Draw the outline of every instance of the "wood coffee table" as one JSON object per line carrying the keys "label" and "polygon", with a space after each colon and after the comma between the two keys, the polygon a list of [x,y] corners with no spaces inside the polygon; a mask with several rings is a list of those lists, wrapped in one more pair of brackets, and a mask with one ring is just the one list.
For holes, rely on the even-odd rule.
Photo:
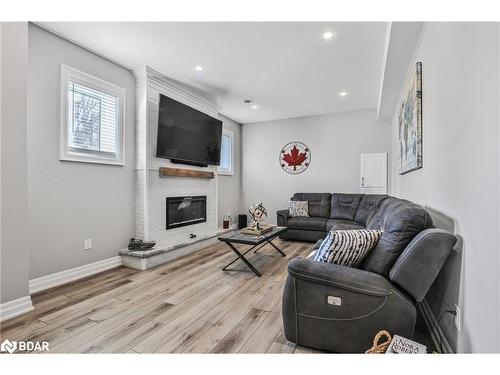
{"label": "wood coffee table", "polygon": [[[281,233],[287,229],[286,227],[277,227],[270,231],[260,236],[241,233],[240,230],[223,235],[218,238],[221,241],[226,243],[238,257],[222,269],[222,270],[226,271],[228,267],[239,259],[240,259],[260,278],[261,274],[245,257],[245,255],[252,250],[256,252],[265,245],[269,244],[284,257],[287,255],[275,245],[272,241],[274,239]],[[251,247],[242,253],[232,244],[238,244],[251,245]]]}

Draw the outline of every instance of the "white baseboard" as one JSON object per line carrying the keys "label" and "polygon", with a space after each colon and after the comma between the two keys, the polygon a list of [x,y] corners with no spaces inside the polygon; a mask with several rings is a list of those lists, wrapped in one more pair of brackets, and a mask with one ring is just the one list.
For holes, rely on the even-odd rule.
{"label": "white baseboard", "polygon": [[29,280],[29,290],[30,294],[36,293],[41,291],[67,283],[73,281],[110,269],[120,266],[122,264],[120,256],[117,256],[93,263],[82,266],[59,272],[31,280]]}
{"label": "white baseboard", "polygon": [[30,296],[26,296],[21,298],[4,303],[0,305],[0,321],[4,321],[15,317],[33,310],[32,302]]}
{"label": "white baseboard", "polygon": [[453,350],[449,344],[444,333],[438,323],[430,307],[424,298],[418,305],[422,314],[423,320],[426,325],[435,346],[437,350],[447,354],[454,353]]}

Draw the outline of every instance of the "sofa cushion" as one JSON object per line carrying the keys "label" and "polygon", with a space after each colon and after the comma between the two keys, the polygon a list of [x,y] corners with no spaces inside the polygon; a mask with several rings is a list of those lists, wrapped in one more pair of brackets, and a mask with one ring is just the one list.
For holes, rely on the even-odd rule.
{"label": "sofa cushion", "polygon": [[335,230],[339,230],[358,229],[365,229],[363,228],[365,227],[360,224],[353,221],[348,220],[334,219],[328,219],[326,223],[325,229],[326,231]]}
{"label": "sofa cushion", "polygon": [[354,220],[356,213],[362,197],[362,194],[343,194],[335,193],[332,194],[331,203],[330,218],[333,219]]}
{"label": "sofa cushion", "polygon": [[316,261],[336,264],[349,267],[357,267],[368,253],[375,247],[382,233],[378,230],[358,229],[360,230],[336,230],[328,232],[324,240],[315,255],[314,260]]}
{"label": "sofa cushion", "polygon": [[415,236],[423,230],[429,228],[433,227],[432,219],[427,211],[421,207],[411,202],[391,197],[387,197],[381,203],[375,214],[370,217],[367,225],[367,229],[383,230],[383,234],[376,246],[368,255],[362,265],[363,269],[383,275],[387,277],[391,268],[402,252]]}
{"label": "sofa cushion", "polygon": [[330,214],[331,194],[329,193],[295,193],[292,200],[303,201],[308,201],[309,216],[314,217],[318,217],[329,218]]}
{"label": "sofa cushion", "polygon": [[325,237],[325,230],[313,230],[301,228],[290,228],[289,226],[285,232],[280,233],[280,239],[289,240],[301,241],[308,242],[315,242],[321,240]]}
{"label": "sofa cushion", "polygon": [[288,220],[287,225],[288,228],[303,229],[325,231],[325,227],[327,219],[316,217],[293,217]]}
{"label": "sofa cushion", "polygon": [[355,216],[355,221],[361,225],[365,226],[369,220],[376,212],[381,202],[389,196],[385,195],[365,194],[362,198]]}
{"label": "sofa cushion", "polygon": [[384,225],[385,218],[387,211],[392,205],[396,204],[401,201],[400,199],[390,196],[389,195],[386,199],[381,202],[377,208],[368,218],[365,226],[369,229],[381,229]]}

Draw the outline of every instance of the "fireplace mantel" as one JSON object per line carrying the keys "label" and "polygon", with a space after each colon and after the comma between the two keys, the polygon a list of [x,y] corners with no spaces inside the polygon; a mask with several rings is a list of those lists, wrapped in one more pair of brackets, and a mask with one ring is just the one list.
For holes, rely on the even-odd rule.
{"label": "fireplace mantel", "polygon": [[177,177],[186,177],[201,178],[214,179],[214,172],[208,171],[203,171],[188,169],[177,168],[167,167],[159,167],[159,177],[166,177],[170,176]]}

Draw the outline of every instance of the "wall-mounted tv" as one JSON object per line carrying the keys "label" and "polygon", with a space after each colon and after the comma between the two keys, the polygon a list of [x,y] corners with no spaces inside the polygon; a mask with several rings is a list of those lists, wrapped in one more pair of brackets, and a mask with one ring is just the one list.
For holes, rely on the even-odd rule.
{"label": "wall-mounted tv", "polygon": [[221,138],[222,132],[222,121],[221,121],[168,97],[160,94],[157,138],[156,157],[169,159],[173,162],[201,166],[214,165],[219,165],[220,161]]}

